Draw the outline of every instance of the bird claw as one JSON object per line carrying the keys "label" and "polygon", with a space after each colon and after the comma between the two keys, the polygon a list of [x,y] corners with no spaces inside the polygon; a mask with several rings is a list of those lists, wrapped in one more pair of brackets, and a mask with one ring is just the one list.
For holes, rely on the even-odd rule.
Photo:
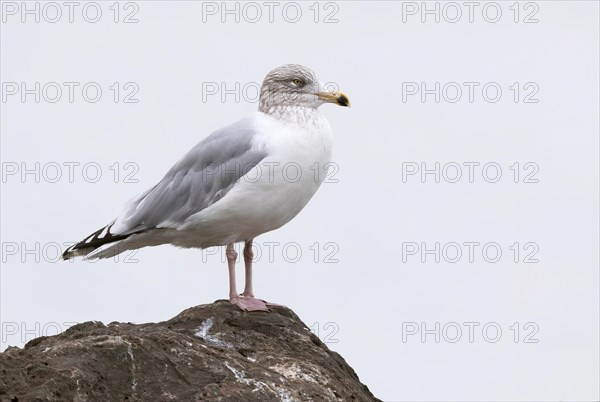
{"label": "bird claw", "polygon": [[236,305],[243,311],[270,311],[268,306],[274,306],[274,305],[266,302],[266,301],[252,297],[244,296],[241,295],[230,299],[230,303]]}

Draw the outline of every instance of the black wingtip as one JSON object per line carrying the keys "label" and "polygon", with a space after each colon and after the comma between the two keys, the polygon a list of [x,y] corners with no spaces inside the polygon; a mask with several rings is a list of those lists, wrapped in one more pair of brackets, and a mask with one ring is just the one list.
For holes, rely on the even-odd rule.
{"label": "black wingtip", "polygon": [[110,231],[112,224],[110,224],[98,230],[85,238],[81,241],[68,248],[62,255],[63,260],[67,260],[74,257],[87,255],[103,245],[116,242],[127,238],[132,235],[141,233],[145,231],[145,229],[121,235],[112,234]]}

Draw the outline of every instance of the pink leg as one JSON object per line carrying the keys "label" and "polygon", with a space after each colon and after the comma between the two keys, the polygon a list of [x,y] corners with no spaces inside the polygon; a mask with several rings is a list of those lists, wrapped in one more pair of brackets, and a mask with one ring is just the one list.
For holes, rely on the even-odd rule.
{"label": "pink leg", "polygon": [[232,243],[227,245],[226,253],[228,262],[229,274],[229,291],[230,303],[235,304],[241,309],[245,311],[269,311],[266,302],[262,300],[254,298],[252,288],[252,259],[253,257],[251,248],[252,240],[246,242],[244,253],[246,279],[244,292],[240,295],[237,294],[235,277],[235,262],[237,257],[237,253],[234,249]]}
{"label": "pink leg", "polygon": [[233,301],[237,296],[236,282],[235,265],[237,254],[233,246],[233,242],[226,245],[226,255],[228,264],[229,280],[229,297],[231,302],[233,303]]}
{"label": "pink leg", "polygon": [[252,264],[254,255],[253,254],[252,247],[253,239],[251,239],[246,241],[243,253],[244,257],[245,267],[245,284],[244,291],[240,296],[249,297],[254,297],[252,285]]}

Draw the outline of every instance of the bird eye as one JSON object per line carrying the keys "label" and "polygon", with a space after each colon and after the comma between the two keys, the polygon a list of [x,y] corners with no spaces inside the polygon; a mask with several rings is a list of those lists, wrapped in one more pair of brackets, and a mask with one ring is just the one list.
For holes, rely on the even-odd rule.
{"label": "bird eye", "polygon": [[304,85],[304,82],[300,79],[294,79],[293,78],[292,83],[295,85],[300,87]]}

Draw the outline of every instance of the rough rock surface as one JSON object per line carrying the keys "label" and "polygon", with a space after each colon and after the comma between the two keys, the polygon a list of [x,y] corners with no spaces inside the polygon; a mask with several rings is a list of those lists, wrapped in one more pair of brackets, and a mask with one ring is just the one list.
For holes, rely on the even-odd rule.
{"label": "rough rock surface", "polygon": [[88,322],[77,325],[56,336],[37,338],[26,344],[23,349],[12,347],[0,354],[0,401],[8,401],[272,401],[378,401],[360,381],[355,372],[340,355],[328,349],[289,308],[275,306],[270,313],[258,312],[247,313],[223,300],[212,304],[189,308],[167,322],[136,325],[132,324]]}

